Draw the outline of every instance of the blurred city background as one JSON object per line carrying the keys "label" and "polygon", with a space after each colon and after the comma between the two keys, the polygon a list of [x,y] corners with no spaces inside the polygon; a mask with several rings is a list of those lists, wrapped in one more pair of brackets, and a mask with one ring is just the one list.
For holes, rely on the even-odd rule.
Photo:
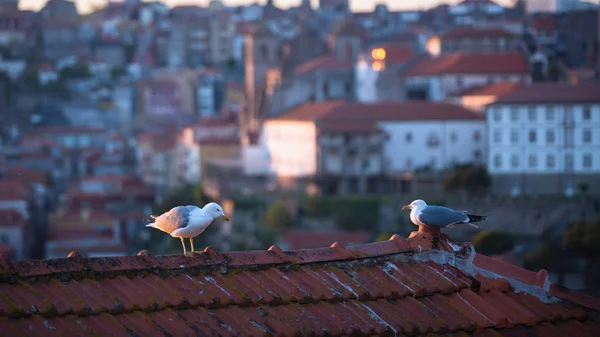
{"label": "blurred city background", "polygon": [[0,0],[0,254],[14,260],[64,257],[74,250],[89,257],[132,255],[145,248],[154,254],[181,254],[181,242],[164,233],[144,228],[144,219],[179,205],[219,202],[233,221],[214,224],[196,240],[196,247],[212,246],[219,251],[265,249],[276,243],[285,250],[329,246],[334,240],[346,245],[385,240],[395,233],[405,236],[416,229],[400,206],[416,199],[488,216],[481,229],[458,228],[447,231],[454,239],[473,242],[478,252],[534,270],[546,267],[554,281],[580,290],[600,283],[600,12],[596,3],[573,0],[495,2],[490,0],[413,3],[413,9],[393,10],[400,1],[380,1],[364,12],[352,12],[348,0],[287,1],[285,10],[272,0],[235,7],[219,0],[198,1],[199,5],[172,6],[171,2],[90,1],[83,13],[69,0],[28,1]]}

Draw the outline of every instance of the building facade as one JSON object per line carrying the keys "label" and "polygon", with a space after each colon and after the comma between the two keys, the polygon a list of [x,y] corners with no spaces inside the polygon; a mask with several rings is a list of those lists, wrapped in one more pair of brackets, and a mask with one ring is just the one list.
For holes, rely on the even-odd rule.
{"label": "building facade", "polygon": [[598,193],[600,186],[600,84],[591,82],[579,84],[555,83],[545,83],[535,84],[517,91],[502,98],[487,108],[488,141],[489,145],[488,169],[493,178],[493,192],[500,194],[560,194],[571,195],[575,193],[579,184],[587,184],[591,193]]}

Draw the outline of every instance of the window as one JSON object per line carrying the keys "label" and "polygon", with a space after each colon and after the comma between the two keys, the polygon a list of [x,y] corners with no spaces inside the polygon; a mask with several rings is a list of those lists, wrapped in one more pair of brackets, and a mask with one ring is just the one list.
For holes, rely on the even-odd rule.
{"label": "window", "polygon": [[574,159],[572,154],[566,154],[565,157],[565,170],[568,171],[573,171],[574,167]]}
{"label": "window", "polygon": [[553,130],[547,130],[546,135],[546,142],[549,144],[553,144],[555,141],[555,135]]}
{"label": "window", "polygon": [[481,138],[481,133],[479,131],[475,131],[473,134],[473,139],[475,142],[479,142]]}
{"label": "window", "polygon": [[266,60],[268,57],[268,46],[265,44],[261,44],[259,48],[259,52],[261,56],[261,58]]}
{"label": "window", "polygon": [[408,132],[410,133],[406,133],[405,138],[405,142],[407,143],[411,143],[413,139],[412,133]]}
{"label": "window", "polygon": [[555,159],[554,155],[548,154],[546,160],[546,164],[547,168],[554,168],[555,166]]}
{"label": "window", "polygon": [[592,167],[592,158],[591,154],[585,154],[583,157],[583,167],[587,169]]}
{"label": "window", "polygon": [[537,116],[536,112],[535,107],[531,106],[528,110],[528,117],[530,121],[535,121],[537,117]]}
{"label": "window", "polygon": [[565,129],[565,147],[570,148],[572,148],[574,145],[574,138],[573,129]]}
{"label": "window", "polygon": [[327,98],[329,97],[329,85],[327,81],[326,80],[323,84],[323,89],[322,87],[324,97]]}
{"label": "window", "polygon": [[537,156],[534,154],[530,154],[529,157],[529,167],[532,168],[536,168],[537,166]]}
{"label": "window", "polygon": [[473,154],[474,160],[475,161],[477,162],[481,160],[482,154],[481,156],[481,151],[479,150],[474,150]]}
{"label": "window", "polygon": [[589,120],[591,119],[591,115],[590,106],[584,106],[583,108],[582,119],[585,120]]}
{"label": "window", "polygon": [[495,122],[496,121],[501,121],[501,111],[497,108],[493,110],[493,114]]}
{"label": "window", "polygon": [[457,141],[457,137],[458,137],[456,132],[452,132],[450,138],[451,142],[453,142],[453,143]]}
{"label": "window", "polygon": [[555,117],[555,114],[554,107],[550,106],[548,106],[546,112],[546,119],[549,121],[553,121]]}
{"label": "window", "polygon": [[513,107],[511,110],[511,120],[514,121],[518,121],[519,117],[519,112],[517,107]]}
{"label": "window", "polygon": [[494,143],[496,143],[498,144],[502,142],[502,135],[501,130],[495,130],[494,133]]}
{"label": "window", "polygon": [[519,130],[513,129],[511,132],[511,141],[514,145],[515,144],[519,142]]}
{"label": "window", "polygon": [[529,142],[532,143],[536,143],[537,137],[537,135],[535,130],[530,130],[529,133]]}
{"label": "window", "polygon": [[519,157],[517,155],[513,155],[511,158],[511,164],[513,168],[518,168],[519,166]]}
{"label": "window", "polygon": [[351,82],[349,81],[348,80],[345,84],[345,90],[347,95],[348,93],[348,95],[352,93],[352,89],[353,87]]}
{"label": "window", "polygon": [[591,143],[592,139],[592,134],[590,129],[584,129],[583,132],[583,143]]}
{"label": "window", "polygon": [[502,159],[500,155],[495,155],[494,158],[494,165],[496,168],[500,168],[502,165]]}

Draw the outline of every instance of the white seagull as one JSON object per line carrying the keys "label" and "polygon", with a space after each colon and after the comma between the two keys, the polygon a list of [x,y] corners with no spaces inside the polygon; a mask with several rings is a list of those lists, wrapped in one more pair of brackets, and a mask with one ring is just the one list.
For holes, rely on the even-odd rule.
{"label": "white seagull", "polygon": [[[159,216],[151,215],[146,226],[158,229],[169,234],[173,237],[182,239],[181,240],[185,256],[194,256],[193,238],[203,233],[208,226],[216,219],[221,218],[229,222],[229,218],[225,215],[221,206],[216,203],[209,203],[203,208],[191,205],[175,207]],[[189,255],[186,249],[184,238],[190,238],[191,250]]]}
{"label": "white seagull", "polygon": [[458,211],[448,208],[440,206],[427,205],[424,200],[416,199],[408,205],[402,207],[402,210],[411,210],[410,217],[411,221],[416,225],[443,228],[451,228],[458,225],[466,225],[477,228],[479,227],[472,223],[488,219],[484,216],[467,214],[467,211]]}

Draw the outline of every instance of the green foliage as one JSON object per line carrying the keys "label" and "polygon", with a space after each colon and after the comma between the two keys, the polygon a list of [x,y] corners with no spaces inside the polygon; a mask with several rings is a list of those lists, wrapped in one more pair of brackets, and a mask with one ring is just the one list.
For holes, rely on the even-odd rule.
{"label": "green foliage", "polygon": [[381,203],[380,199],[376,197],[353,196],[351,197],[310,197],[304,200],[303,206],[308,216],[324,218],[333,217],[336,224],[339,229],[348,231],[363,230],[371,231],[378,222]]}
{"label": "green foliage", "polygon": [[60,70],[59,75],[60,79],[64,80],[73,79],[84,79],[92,77],[92,75],[87,65],[80,64],[76,64],[76,65],[65,67]]}
{"label": "green foliage", "polygon": [[378,234],[375,239],[375,242],[386,241],[390,239],[393,234],[388,232],[382,232]]}
{"label": "green foliage", "polygon": [[21,83],[30,88],[37,89],[41,87],[41,85],[38,72],[34,70],[25,70],[27,71],[23,72],[19,80]]}
{"label": "green foliage", "polygon": [[515,244],[515,240],[514,236],[507,232],[495,231],[480,231],[471,241],[474,246],[476,251],[484,255],[494,255],[501,254],[513,248]]}
{"label": "green foliage", "polygon": [[574,265],[570,263],[570,258],[566,256],[565,252],[561,249],[560,245],[553,242],[544,242],[537,250],[527,255],[524,260],[524,268],[531,270],[536,270],[545,269],[550,272],[563,273],[571,271],[574,269]]}
{"label": "green foliage", "polygon": [[44,87],[44,91],[51,95],[61,99],[69,99],[70,97],[70,92],[66,86],[64,82],[64,81],[59,80],[48,82]]}
{"label": "green foliage", "polygon": [[580,222],[575,222],[568,227],[563,234],[562,243],[563,248],[579,256],[587,258],[597,257],[600,258],[600,216],[594,220],[588,223],[579,221]]}
{"label": "green foliage", "polygon": [[292,225],[293,219],[292,215],[290,211],[285,204],[279,202],[275,202],[270,206],[265,215],[265,222],[268,228],[274,230],[285,230],[289,229]]}
{"label": "green foliage", "polygon": [[453,192],[461,190],[465,190],[471,194],[485,194],[491,185],[491,179],[485,166],[479,165],[465,164],[467,165],[457,165],[452,172],[447,175],[442,183],[443,187],[446,192]]}

